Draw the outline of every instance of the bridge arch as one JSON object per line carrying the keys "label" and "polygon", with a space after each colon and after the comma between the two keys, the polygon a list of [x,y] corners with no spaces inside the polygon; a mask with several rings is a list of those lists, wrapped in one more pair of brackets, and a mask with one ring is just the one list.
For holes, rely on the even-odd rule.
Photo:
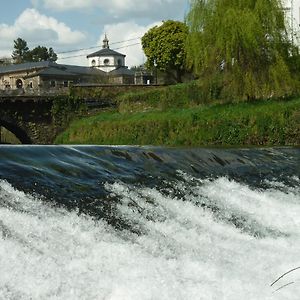
{"label": "bridge arch", "polygon": [[6,120],[4,120],[0,118],[0,126],[4,127],[15,135],[19,140],[22,144],[32,144],[32,142],[26,131],[21,128],[15,124]]}

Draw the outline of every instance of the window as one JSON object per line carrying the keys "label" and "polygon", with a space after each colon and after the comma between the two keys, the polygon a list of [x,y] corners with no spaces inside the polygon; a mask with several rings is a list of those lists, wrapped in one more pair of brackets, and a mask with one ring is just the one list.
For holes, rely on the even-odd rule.
{"label": "window", "polygon": [[52,80],[51,82],[50,80],[50,87],[55,87],[56,86],[56,82]]}
{"label": "window", "polygon": [[96,64],[96,60],[93,59],[91,62],[92,66],[95,66]]}
{"label": "window", "polygon": [[19,89],[23,88],[23,83],[21,79],[17,79],[16,82],[16,87]]}
{"label": "window", "polygon": [[29,88],[33,88],[33,82],[29,82]]}
{"label": "window", "polygon": [[118,66],[122,66],[122,59],[118,59],[117,62]]}
{"label": "window", "polygon": [[68,81],[64,81],[63,84],[64,87],[68,87]]}
{"label": "window", "polygon": [[109,64],[109,59],[105,58],[107,59],[104,59],[104,64],[107,65]]}

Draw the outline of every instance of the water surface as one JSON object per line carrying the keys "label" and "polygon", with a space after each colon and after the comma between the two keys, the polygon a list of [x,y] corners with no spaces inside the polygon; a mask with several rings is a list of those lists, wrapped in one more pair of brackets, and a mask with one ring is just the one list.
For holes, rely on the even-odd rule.
{"label": "water surface", "polygon": [[296,270],[286,275],[270,286],[279,276],[300,265],[300,148],[234,149],[184,149],[151,147],[41,146],[0,146],[0,299],[232,299],[300,299],[300,271]]}

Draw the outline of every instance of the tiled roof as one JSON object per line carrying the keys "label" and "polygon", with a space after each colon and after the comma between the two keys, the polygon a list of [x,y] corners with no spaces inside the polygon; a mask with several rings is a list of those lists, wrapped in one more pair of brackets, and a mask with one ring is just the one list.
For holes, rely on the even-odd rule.
{"label": "tiled roof", "polygon": [[40,62],[31,62],[19,64],[14,64],[1,67],[0,68],[0,74],[12,73],[16,72],[27,71],[49,67],[50,65],[54,65],[57,64],[49,61],[42,61]]}
{"label": "tiled roof", "polygon": [[109,75],[116,76],[124,75],[133,76],[135,75],[135,72],[131,70],[130,70],[126,67],[120,67],[116,69],[111,71],[110,73],[109,71]]}
{"label": "tiled roof", "polygon": [[48,77],[46,76],[64,77],[68,78],[77,76],[76,74],[70,73],[63,70],[58,69],[56,68],[50,67],[38,71],[27,76],[24,77],[27,78],[31,78],[37,76],[43,76]]}
{"label": "tiled roof", "polygon": [[58,64],[54,62],[47,61],[35,62],[11,65],[3,67],[0,67],[0,74],[14,73],[16,72],[37,71],[27,76],[27,78],[37,76],[75,76],[82,75],[80,76],[89,75],[103,75],[106,73],[102,71],[94,68],[80,66],[70,65]]}
{"label": "tiled roof", "polygon": [[88,55],[87,58],[103,56],[121,56],[125,57],[126,55],[120,53],[115,51],[108,48],[104,48],[98,51]]}
{"label": "tiled roof", "polygon": [[71,73],[79,75],[103,75],[107,74],[103,71],[95,68],[81,66],[71,65],[61,65],[63,64],[59,65],[59,68]]}

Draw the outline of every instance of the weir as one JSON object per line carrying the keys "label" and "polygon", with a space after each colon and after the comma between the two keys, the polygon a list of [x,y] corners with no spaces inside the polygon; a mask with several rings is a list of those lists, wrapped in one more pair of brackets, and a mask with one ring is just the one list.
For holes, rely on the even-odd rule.
{"label": "weir", "polygon": [[35,299],[124,299],[124,295],[129,299],[234,299],[296,299],[300,292],[299,273],[300,223],[300,148],[220,149],[107,146],[0,146],[0,270],[0,299]]}

